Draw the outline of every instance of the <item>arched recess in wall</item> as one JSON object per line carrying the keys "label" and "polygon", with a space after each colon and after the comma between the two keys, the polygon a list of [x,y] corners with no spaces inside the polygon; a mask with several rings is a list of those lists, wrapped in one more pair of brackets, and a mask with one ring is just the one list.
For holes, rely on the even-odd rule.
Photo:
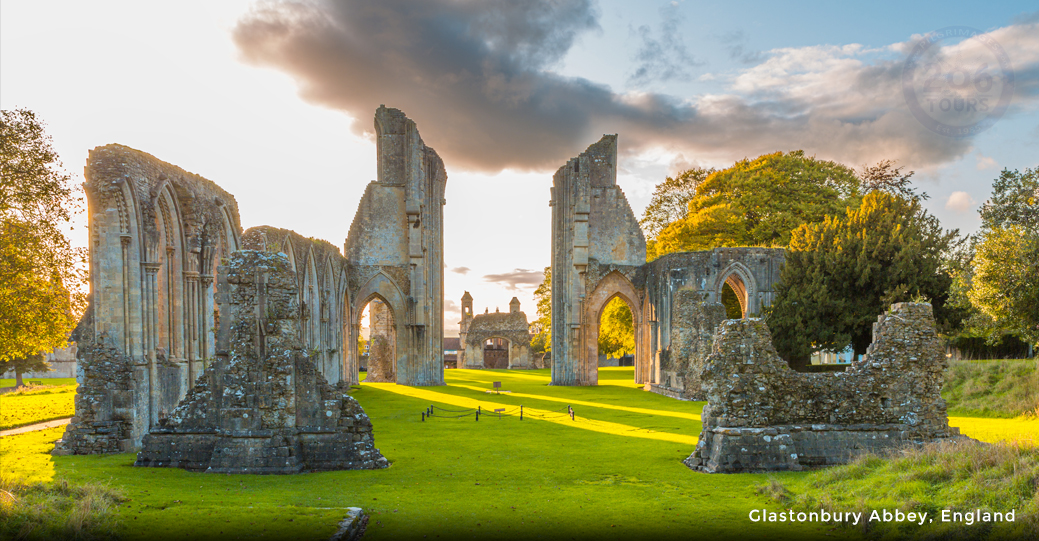
{"label": "arched recess in wall", "polygon": [[[392,372],[395,376],[397,367],[400,363],[400,355],[405,351],[404,344],[405,337],[404,326],[404,317],[407,304],[404,296],[391,278],[384,273],[379,272],[365,283],[359,290],[354,301],[350,320],[352,329],[354,333],[351,339],[351,344],[356,344],[359,338],[360,322],[364,310],[370,301],[377,298],[385,304],[389,311],[394,332],[393,343],[394,356],[392,360]],[[369,367],[369,378],[371,378],[371,367]]]}
{"label": "arched recess in wall", "polygon": [[302,301],[301,308],[303,340],[306,347],[310,350],[316,350],[317,354],[315,361],[319,366],[323,366],[324,354],[324,348],[320,338],[320,316],[321,312],[320,287],[318,282],[317,265],[312,247],[307,252],[305,260],[305,268],[302,279],[297,274],[297,280],[300,284]]}
{"label": "arched recess in wall", "polygon": [[[131,323],[132,307],[141,306],[141,260],[143,248],[141,241],[140,207],[135,194],[129,182],[123,182],[115,197],[119,223],[118,228],[121,264],[119,271],[101,263],[101,258],[91,257],[90,264],[97,267],[90,275],[95,276],[108,276],[101,283],[120,283],[122,317],[119,323],[121,327],[121,339],[127,356],[134,358],[142,352],[143,338],[140,333],[134,333],[135,326]],[[94,238],[94,249],[99,250],[103,244],[99,238]],[[91,235],[102,235],[101,227],[91,231]],[[99,299],[95,299],[99,305],[106,304]]]}
{"label": "arched recess in wall", "polygon": [[[584,332],[584,352],[580,372],[580,385],[592,385],[597,384],[598,367],[598,344],[600,320],[603,311],[608,303],[615,298],[619,298],[626,303],[632,314],[634,338],[636,342],[636,352],[638,352],[639,330],[642,320],[642,316],[635,288],[628,278],[616,271],[612,271],[600,280],[590,294],[586,295],[585,302],[585,310],[582,320]],[[637,368],[640,360],[636,354],[635,364]]]}
{"label": "arched recess in wall", "polygon": [[154,287],[155,301],[154,310],[156,327],[154,333],[156,340],[154,346],[170,360],[183,357],[183,313],[182,309],[184,296],[183,285],[183,255],[184,239],[179,205],[168,181],[158,193],[156,199],[156,226],[159,238],[154,262],[161,263],[156,272]]}
{"label": "arched recess in wall", "polygon": [[343,266],[339,271],[336,283],[336,317],[333,321],[338,321],[339,346],[340,379],[351,384],[358,384],[357,380],[359,365],[358,361],[357,340],[351,342],[351,338],[355,335],[351,318],[352,306],[348,285],[347,267]]}
{"label": "arched recess in wall", "polygon": [[715,289],[715,299],[720,303],[726,284],[730,287],[738,300],[743,318],[748,317],[757,310],[754,300],[757,289],[753,274],[747,266],[738,261],[734,261],[719,273]]}

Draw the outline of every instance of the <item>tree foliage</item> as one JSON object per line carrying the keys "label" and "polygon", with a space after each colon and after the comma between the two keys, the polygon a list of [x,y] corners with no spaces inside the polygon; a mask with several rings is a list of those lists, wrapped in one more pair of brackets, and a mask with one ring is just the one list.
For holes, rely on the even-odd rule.
{"label": "tree foliage", "polygon": [[872,322],[892,303],[924,298],[930,300],[940,321],[949,318],[944,306],[952,279],[943,267],[943,257],[958,233],[954,231],[943,231],[938,220],[921,209],[920,200],[895,197],[881,190],[866,195],[859,208],[846,210],[843,216],[827,218],[819,223],[803,225],[793,232],[777,288],[777,297],[770,310],[769,323],[777,350],[788,360],[804,359],[813,352],[821,350],[839,351],[850,345],[858,355],[864,353],[871,341]]}
{"label": "tree foliage", "polygon": [[695,194],[689,202],[687,215],[664,228],[648,245],[649,259],[673,252],[704,250],[728,246],[785,246],[790,240],[791,232],[801,224],[821,222],[827,215],[839,215],[849,206],[858,207],[860,181],[853,170],[841,164],[805,156],[802,150],[786,153],[778,152],[738,162],[728,169],[712,173],[696,187]]}
{"label": "tree foliage", "polygon": [[537,308],[537,319],[530,325],[532,337],[531,344],[531,352],[537,355],[543,355],[551,352],[551,267],[545,267],[543,281],[534,292]]}
{"label": "tree foliage", "polygon": [[925,192],[917,193],[910,180],[915,172],[911,171],[905,174],[901,172],[904,166],[895,167],[895,160],[883,160],[872,166],[864,166],[860,175],[863,191],[867,193],[875,191],[882,191],[897,197],[925,200],[930,198]]}
{"label": "tree foliage", "polygon": [[665,181],[657,185],[639,223],[648,239],[653,239],[665,228],[672,223],[685,217],[689,210],[689,203],[695,195],[697,187],[711,174],[715,172],[715,169],[693,168],[682,172],[674,177],[666,177]]}
{"label": "tree foliage", "polygon": [[64,346],[75,321],[73,314],[82,310],[86,300],[81,290],[85,275],[79,264],[84,262],[83,252],[72,248],[63,232],[74,210],[81,201],[73,196],[69,175],[64,171],[40,120],[29,110],[0,111],[0,361],[29,358],[43,351]]}
{"label": "tree foliage", "polygon": [[968,295],[972,303],[991,320],[995,330],[1020,337],[1034,344],[1039,342],[1039,236],[1018,225],[1007,225],[990,229],[984,232],[973,261],[973,277],[971,290]]}
{"label": "tree foliage", "polygon": [[42,372],[51,370],[50,365],[46,362],[45,357],[42,353],[26,356],[27,357],[16,358],[5,361],[0,361],[0,374],[4,374],[8,372],[14,372],[16,381],[16,387],[22,387],[23,383],[22,378],[23,374],[30,372]]}
{"label": "tree foliage", "polygon": [[619,297],[613,297],[602,310],[600,321],[598,341],[598,353],[607,355],[614,358],[619,358],[625,355],[634,354],[635,348],[632,312],[626,303]]}

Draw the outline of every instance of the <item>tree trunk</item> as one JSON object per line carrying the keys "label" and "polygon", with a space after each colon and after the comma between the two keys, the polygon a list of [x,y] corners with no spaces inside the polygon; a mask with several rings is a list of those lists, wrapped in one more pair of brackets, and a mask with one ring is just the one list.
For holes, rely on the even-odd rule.
{"label": "tree trunk", "polygon": [[16,367],[15,369],[16,381],[15,387],[16,389],[21,388],[24,386],[22,376],[22,371]]}

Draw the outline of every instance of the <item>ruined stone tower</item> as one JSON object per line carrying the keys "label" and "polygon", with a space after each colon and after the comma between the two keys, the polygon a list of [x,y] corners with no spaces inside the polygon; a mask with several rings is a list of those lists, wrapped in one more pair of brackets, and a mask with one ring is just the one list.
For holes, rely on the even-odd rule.
{"label": "ruined stone tower", "polygon": [[646,243],[638,222],[616,180],[617,170],[617,135],[607,135],[559,169],[554,175],[551,200],[553,228],[552,245],[552,385],[597,385],[599,315],[604,305],[618,295],[630,305],[637,329],[641,321],[638,299],[632,281],[639,266],[646,262]]}

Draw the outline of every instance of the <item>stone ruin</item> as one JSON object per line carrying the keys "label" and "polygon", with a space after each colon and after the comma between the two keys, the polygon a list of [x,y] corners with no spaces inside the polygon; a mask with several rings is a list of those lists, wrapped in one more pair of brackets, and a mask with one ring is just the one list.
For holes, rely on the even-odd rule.
{"label": "stone ruin", "polygon": [[709,350],[714,328],[726,315],[720,304],[723,288],[727,285],[735,292],[744,317],[754,316],[771,304],[784,258],[784,249],[758,248],[719,248],[709,251],[669,254],[646,264],[646,242],[638,222],[617,182],[617,135],[607,135],[555,172],[551,194],[553,230],[552,243],[552,385],[597,385],[599,324],[603,308],[615,297],[621,298],[632,312],[635,338],[635,380],[651,391],[682,399],[702,399],[696,373]]}
{"label": "stone ruin", "polygon": [[242,250],[233,254],[227,266],[220,269],[221,281],[226,280],[219,299],[222,326],[216,356],[181,403],[144,437],[135,466],[170,467],[217,473],[287,473],[348,469],[372,469],[388,467],[386,459],[373,447],[372,424],[356,400],[349,395],[349,383],[329,384],[319,372],[314,361],[320,354],[304,350],[301,329],[308,324],[298,304],[296,274],[286,255],[263,251]]}
{"label": "stone ruin", "polygon": [[[531,360],[530,349],[531,338],[526,315],[520,309],[520,302],[515,296],[510,302],[510,309],[508,313],[495,312],[473,315],[472,297],[467,290],[461,299],[462,315],[459,334],[459,367],[476,369],[491,368],[524,369],[536,368]],[[504,350],[486,349],[485,343],[496,340],[505,341]],[[500,353],[500,357],[491,357]]]}
{"label": "stone ruin", "polygon": [[806,467],[843,464],[862,452],[874,452],[958,436],[958,429],[949,426],[944,401],[940,395],[947,363],[937,335],[931,305],[924,303],[897,303],[874,324],[873,341],[866,354],[845,372],[808,374],[795,372],[776,354],[766,323],[760,319],[727,320],[718,327],[711,352],[700,375],[709,402],[702,412],[702,430],[695,452],[683,462],[692,469],[710,473],[790,470],[797,471]]}
{"label": "stone ruin", "polygon": [[[292,272],[299,340],[309,362],[328,385],[357,384],[360,359],[357,349],[362,311],[372,299],[383,302],[393,323],[394,382],[409,385],[443,385],[443,212],[446,171],[435,151],[423,143],[414,122],[398,110],[381,107],[374,113],[378,158],[378,179],[367,186],[341,252],[331,244],[265,225],[242,233],[236,199],[213,182],[120,144],[92,149],[85,169],[90,237],[90,304],[72,336],[78,348],[76,415],[55,447],[55,454],[86,454],[128,452],[141,445],[143,437],[173,413],[201,375],[217,363],[217,330],[229,317],[215,301],[219,294],[217,268],[241,248],[283,253]],[[313,380],[312,393],[327,384]],[[330,398],[338,391],[319,390]],[[351,406],[339,408],[348,417]]]}

